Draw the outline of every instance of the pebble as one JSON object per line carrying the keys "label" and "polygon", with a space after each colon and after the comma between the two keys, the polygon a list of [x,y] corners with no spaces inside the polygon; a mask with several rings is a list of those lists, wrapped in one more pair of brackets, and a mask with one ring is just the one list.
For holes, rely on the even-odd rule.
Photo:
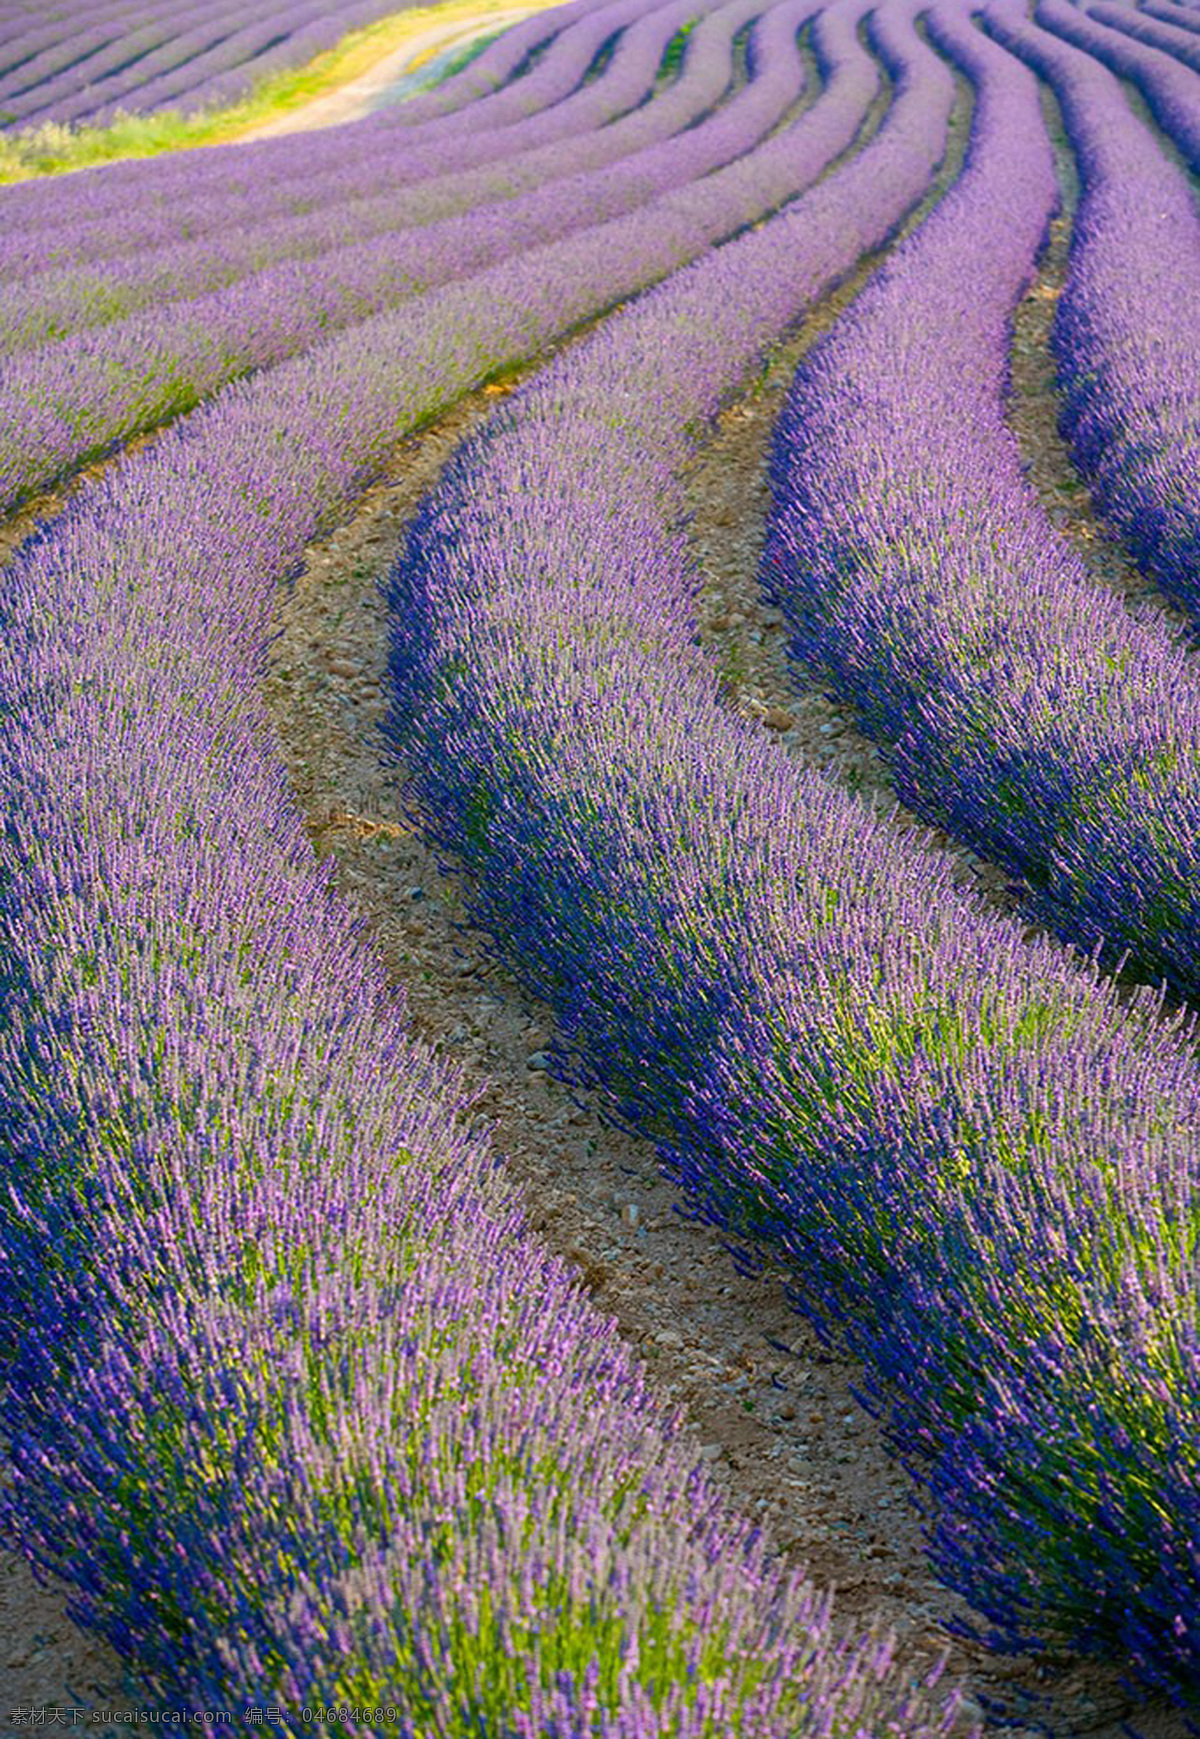
{"label": "pebble", "polygon": [[548,1072],[550,1065],[550,1060],[545,1050],[538,1050],[531,1053],[526,1060],[526,1068],[532,1072]]}
{"label": "pebble", "polygon": [[794,715],[784,708],[776,706],[770,706],[762,716],[763,722],[769,729],[780,732],[784,732],[793,728],[796,722]]}

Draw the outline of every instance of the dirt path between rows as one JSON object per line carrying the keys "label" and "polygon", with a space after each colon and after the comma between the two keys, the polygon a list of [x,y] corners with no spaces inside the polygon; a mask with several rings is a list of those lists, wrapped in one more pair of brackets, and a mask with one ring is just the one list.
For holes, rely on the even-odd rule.
{"label": "dirt path between rows", "polygon": [[465,17],[460,6],[452,9],[456,15],[418,29],[399,46],[381,57],[370,69],[335,89],[290,112],[262,122],[236,135],[236,143],[329,127],[356,120],[402,100],[442,71],[459,51],[482,35],[498,32],[542,9],[537,6],[508,7],[494,4],[481,4]]}

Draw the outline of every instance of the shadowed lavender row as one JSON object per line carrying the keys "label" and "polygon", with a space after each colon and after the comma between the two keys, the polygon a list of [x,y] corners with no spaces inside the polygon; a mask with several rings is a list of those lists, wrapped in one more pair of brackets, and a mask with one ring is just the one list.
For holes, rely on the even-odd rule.
{"label": "shadowed lavender row", "polygon": [[[1195,1440],[1200,1421],[1195,1288],[1200,1074],[1147,995],[1123,1009],[1111,987],[954,889],[947,870],[821,776],[801,773],[719,704],[718,678],[696,644],[678,473],[700,425],[776,331],[899,214],[886,125],[877,142],[788,213],[673,279],[509,401],[428,498],[391,580],[395,738],[422,814],[476,878],[474,915],[560,1017],[573,1070],[612,1089],[624,1118],[654,1134],[701,1214],[786,1253],[802,1305],[861,1354],[901,1452],[930,1487],[935,1560],[1010,1646],[1064,1646],[1115,1657],[1195,1705],[1200,1606]],[[1002,88],[981,93],[981,136],[1007,116],[1028,172],[1053,184],[1032,81],[1010,62]],[[964,5],[957,18],[936,7],[931,27],[977,76],[1004,56],[972,42]],[[918,86],[914,130],[932,127],[936,97]],[[899,29],[891,8],[874,14],[876,35]]]}
{"label": "shadowed lavender row", "polygon": [[[862,1733],[916,1739],[951,1729],[953,1708],[927,1720],[872,1640],[835,1643],[824,1603],[769,1575],[743,1524],[724,1512],[612,1334],[525,1235],[487,1152],[457,1121],[459,1082],[403,1034],[386,987],[307,847],[254,685],[271,625],[274,582],[392,440],[490,367],[512,361],[670,260],[659,212],[517,263],[260,378],[118,466],[24,550],[0,589],[6,867],[0,909],[5,951],[0,1148],[8,1172],[0,1266],[22,1326],[5,1400],[16,1474],[3,1506],[27,1553],[75,1582],[79,1615],[138,1663],[146,1684],[190,1706],[238,1700],[399,1705],[390,1731],[521,1739],[783,1739]],[[823,105],[829,150],[845,130],[833,98]]]}
{"label": "shadowed lavender row", "polygon": [[[1128,951],[1141,975],[1200,991],[1200,684],[1177,636],[1152,610],[1139,614],[1099,585],[1047,518],[1023,472],[1017,441],[1004,419],[1009,324],[1057,200],[1053,161],[1032,77],[997,46],[956,39],[952,50],[988,72],[968,171],[951,197],[894,255],[880,278],[802,363],[780,422],[772,464],[775,501],[763,580],[792,621],[795,655],[849,699],[886,753],[903,800],[1026,880],[1032,904],[1061,935],[1112,960]],[[996,30],[1017,31],[1016,16],[996,7]]]}
{"label": "shadowed lavender row", "polygon": [[[587,169],[597,169],[700,122],[730,86],[731,38],[762,9],[762,0],[732,0],[706,19],[692,4],[661,7],[623,31],[603,75],[540,117],[505,129],[486,166],[376,194],[244,226],[204,233],[193,240],[31,277],[9,287],[0,314],[0,351],[29,347],[81,329],[117,321],[123,314],[216,289],[284,259],[306,258],[360,245],[375,235],[435,221],[491,200],[511,199]],[[693,23],[678,77],[659,95],[652,91],[655,74],[675,27]],[[766,73],[786,78],[795,96],[794,56],[785,50],[781,68],[766,57]],[[390,146],[398,171],[411,168],[412,150],[399,141]],[[383,171],[378,154],[373,158],[372,179]],[[548,130],[556,141],[535,147]]]}
{"label": "shadowed lavender row", "polygon": [[[229,102],[270,72],[299,65],[334,45],[345,34],[403,7],[394,0],[308,0],[307,4],[244,5],[217,10],[204,3],[172,17],[166,42],[151,47],[144,32],[155,20],[144,8],[129,16],[133,29],[113,39],[111,25],[88,33],[88,6],[73,0],[71,35],[57,48],[51,48],[0,81],[0,125],[80,120],[103,124],[119,111],[146,113],[168,106],[185,112]],[[54,77],[56,61],[63,62],[63,70]],[[83,52],[95,41],[96,53]]]}
{"label": "shadowed lavender row", "polygon": [[1101,26],[1071,6],[1052,0],[1036,0],[1034,15],[1037,23],[1087,52],[1138,88],[1157,122],[1186,159],[1192,170],[1200,174],[1200,78],[1170,55],[1135,41],[1120,31]]}
{"label": "shadowed lavender row", "polygon": [[[293,214],[493,160],[505,147],[495,135],[560,103],[574,92],[604,47],[622,27],[656,10],[661,0],[582,0],[506,32],[500,42],[524,46],[515,68],[505,56],[509,83],[447,113],[419,98],[356,123],[300,136],[186,152],[0,189],[0,211],[11,228],[0,241],[0,276],[24,276],[54,265],[116,256],[283,214]],[[534,143],[564,136],[551,130]],[[558,117],[547,114],[544,125],[553,128]]]}
{"label": "shadowed lavender row", "polygon": [[[679,150],[659,149],[626,175],[619,168],[549,186],[542,192],[416,234],[406,249],[390,236],[327,260],[287,263],[210,296],[131,319],[116,329],[87,334],[11,361],[0,385],[0,424],[6,424],[3,405],[14,406],[13,426],[0,442],[0,500],[10,504],[96,453],[174,413],[188,409],[234,376],[312,346],[329,327],[362,319],[380,306],[586,223],[594,210],[638,203],[657,185],[669,188],[644,208],[657,216],[668,267],[762,216],[794,195],[827,165],[830,141],[834,152],[847,148],[862,117],[875,77],[858,44],[840,44],[835,24],[828,100],[742,158],[678,187],[685,174],[711,169],[732,147],[749,145],[781,112],[779,77],[751,82],[737,101],[732,130],[720,116],[681,135]],[[637,288],[647,220],[633,214],[630,285]],[[800,64],[793,47],[794,95],[800,90]],[[784,15],[784,42],[795,33],[795,18]]]}
{"label": "shadowed lavender row", "polygon": [[1053,85],[1079,166],[1081,187],[1068,276],[1056,313],[1053,343],[1060,385],[1065,397],[1062,426],[1098,504],[1148,573],[1193,615],[1200,611],[1200,343],[1200,210],[1186,175],[1169,162],[1131,112],[1115,76],[1075,50],[1044,36],[1021,38],[1021,52]]}

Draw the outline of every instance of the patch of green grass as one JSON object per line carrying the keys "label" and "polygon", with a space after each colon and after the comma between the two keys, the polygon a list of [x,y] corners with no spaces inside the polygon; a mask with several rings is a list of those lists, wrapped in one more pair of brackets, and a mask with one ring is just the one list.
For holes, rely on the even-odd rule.
{"label": "patch of green grass", "polygon": [[675,77],[681,65],[689,36],[699,22],[699,18],[693,18],[683,25],[670,40],[664,53],[656,77],[656,83],[662,85]]}

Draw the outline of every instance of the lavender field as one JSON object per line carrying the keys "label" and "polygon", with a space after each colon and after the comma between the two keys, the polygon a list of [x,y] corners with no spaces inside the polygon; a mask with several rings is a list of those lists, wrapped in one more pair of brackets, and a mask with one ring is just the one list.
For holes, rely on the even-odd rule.
{"label": "lavender field", "polygon": [[[144,1717],[298,1736],[320,1726],[413,1739],[1172,1739],[1200,1731],[1200,1062],[1200,4],[999,0],[573,0],[478,37],[423,89],[341,124],[0,185],[0,1542],[94,1648],[90,1692],[0,1603],[0,1734],[47,1722],[37,1685],[96,1722],[111,1691]],[[0,0],[0,138],[140,116],[209,116],[397,9],[395,1]]]}

